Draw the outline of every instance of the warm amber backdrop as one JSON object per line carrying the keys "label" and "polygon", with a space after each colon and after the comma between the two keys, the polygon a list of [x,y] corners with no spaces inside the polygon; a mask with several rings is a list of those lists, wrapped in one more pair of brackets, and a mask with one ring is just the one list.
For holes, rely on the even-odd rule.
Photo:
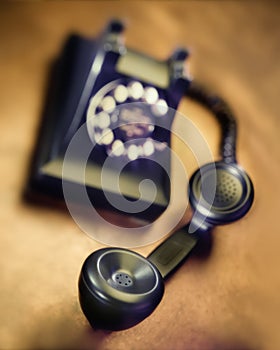
{"label": "warm amber backdrop", "polygon": [[[280,233],[279,227],[280,191],[279,181],[280,165],[279,141],[280,40],[279,2],[262,1],[146,1],[141,2],[117,1],[54,1],[6,2],[0,4],[0,123],[1,186],[0,209],[0,345],[1,349],[184,349],[280,349],[279,325],[280,303],[279,297]],[[252,176],[256,190],[255,204],[248,216],[240,222],[215,230],[212,249],[206,260],[194,255],[167,284],[165,297],[156,312],[139,326],[124,332],[108,333],[91,331],[79,308],[77,300],[77,279],[82,262],[89,253],[100,246],[81,232],[67,213],[50,207],[26,204],[21,198],[27,172],[28,161],[34,145],[43,100],[48,64],[58,52],[67,33],[74,30],[86,35],[96,35],[108,19],[115,16],[126,19],[129,28],[126,35],[128,45],[163,59],[179,44],[192,48],[191,72],[194,76],[225,96],[236,112],[240,128],[238,146],[239,160]],[[190,115],[204,133],[213,148],[217,143],[218,131],[213,120],[191,105],[183,103],[180,110]],[[137,250],[146,255],[153,247],[144,247]]]}

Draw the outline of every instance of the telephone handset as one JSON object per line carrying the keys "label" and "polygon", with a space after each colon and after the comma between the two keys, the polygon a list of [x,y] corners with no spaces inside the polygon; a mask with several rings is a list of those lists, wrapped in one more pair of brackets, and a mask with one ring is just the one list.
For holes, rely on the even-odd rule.
{"label": "telephone handset", "polygon": [[[72,36],[66,44],[62,54],[57,61],[52,77],[54,85],[48,98],[43,126],[38,145],[30,183],[31,189],[62,197],[62,172],[64,155],[71,141],[79,129],[83,133],[82,137],[85,142],[91,144],[91,150],[87,160],[87,167],[90,171],[85,181],[87,193],[93,205],[126,214],[126,210],[111,204],[108,195],[114,197],[123,196],[132,202],[138,200],[149,203],[144,211],[129,213],[133,216],[151,221],[157,218],[168,206],[170,194],[170,132],[176,109],[189,84],[189,80],[184,76],[184,68],[187,52],[183,49],[176,50],[166,61],[159,61],[140,53],[125,47],[123,40],[123,24],[118,21],[111,21],[100,37],[95,41],[78,36]],[[139,184],[147,179],[151,179],[157,188],[157,196],[150,202],[149,196],[139,198]],[[75,187],[83,186],[80,178],[75,178],[75,170],[70,174],[63,174],[64,180],[72,182]],[[109,180],[119,175],[120,193]],[[73,167],[79,167],[78,156],[73,155]],[[104,184],[104,174],[106,170],[109,175]]]}

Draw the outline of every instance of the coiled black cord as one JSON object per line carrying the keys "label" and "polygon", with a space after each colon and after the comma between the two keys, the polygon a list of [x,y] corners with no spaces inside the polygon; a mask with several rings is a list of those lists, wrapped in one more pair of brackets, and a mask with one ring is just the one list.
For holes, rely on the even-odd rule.
{"label": "coiled black cord", "polygon": [[198,102],[204,106],[208,109],[214,114],[220,125],[222,133],[221,137],[220,148],[220,153],[222,158],[225,163],[236,163],[236,147],[237,129],[237,125],[236,120],[231,110],[226,102],[221,98],[208,92],[206,89],[195,82],[191,82],[190,86],[187,91],[186,96]]}

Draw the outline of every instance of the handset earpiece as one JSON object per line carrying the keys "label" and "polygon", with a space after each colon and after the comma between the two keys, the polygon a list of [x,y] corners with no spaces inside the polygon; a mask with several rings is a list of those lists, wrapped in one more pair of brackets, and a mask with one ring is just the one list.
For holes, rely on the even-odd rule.
{"label": "handset earpiece", "polygon": [[172,272],[189,254],[197,243],[198,237],[193,235],[188,234],[188,225],[173,234],[169,237],[160,245],[146,258],[136,253],[126,249],[116,248],[107,248],[96,251],[89,256],[85,261],[82,268],[79,279],[79,298],[81,307],[86,317],[93,328],[98,329],[110,330],[114,331],[127,329],[141,322],[153,312],[162,299],[164,291],[164,278]]}
{"label": "handset earpiece", "polygon": [[114,330],[121,330],[129,328],[137,324],[150,315],[162,299],[164,288],[163,278],[155,266],[148,260],[136,253],[125,249],[115,248],[105,248],[92,253],[86,260],[83,265],[79,280],[79,298],[81,307],[84,313],[92,327],[97,329]]}
{"label": "handset earpiece", "polygon": [[246,214],[252,205],[254,196],[254,191],[251,179],[245,171],[238,165],[234,163],[228,164],[222,161],[218,162],[208,163],[196,171],[191,177],[189,185],[189,197],[190,203],[196,215],[203,219],[211,225],[219,225],[229,223],[238,220]]}
{"label": "handset earpiece", "polygon": [[196,83],[192,83],[186,95],[195,100],[203,105],[212,112],[219,123],[221,128],[220,154],[222,159],[221,161],[206,164],[196,171],[192,176],[189,183],[189,197],[190,203],[194,211],[193,221],[198,223],[198,227],[203,222],[211,226],[229,223],[237,220],[244,216],[252,206],[254,195],[254,190],[252,182],[247,173],[237,164],[236,157],[236,147],[237,125],[235,118],[227,103],[218,96],[213,95]]}

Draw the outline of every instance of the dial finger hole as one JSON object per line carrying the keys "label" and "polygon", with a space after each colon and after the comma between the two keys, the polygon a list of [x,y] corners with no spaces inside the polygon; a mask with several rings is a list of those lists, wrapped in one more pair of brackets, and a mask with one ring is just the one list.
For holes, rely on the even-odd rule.
{"label": "dial finger hole", "polygon": [[128,87],[129,96],[136,100],[140,99],[142,98],[144,94],[144,90],[143,86],[140,82],[134,81],[129,84]]}
{"label": "dial finger hole", "polygon": [[164,99],[160,99],[154,104],[153,104],[151,108],[153,113],[156,115],[154,116],[160,117],[164,116],[168,111],[168,107],[167,103]]}
{"label": "dial finger hole", "polygon": [[122,103],[126,101],[128,97],[128,90],[125,86],[120,84],[120,85],[117,86],[114,92],[114,96],[115,100],[119,103]]}
{"label": "dial finger hole", "polygon": [[155,104],[157,101],[159,96],[157,90],[153,87],[146,87],[145,89],[144,96],[144,100],[149,104]]}
{"label": "dial finger hole", "polygon": [[105,96],[102,100],[100,104],[103,110],[103,111],[108,112],[112,112],[116,106],[116,104],[115,99],[111,96]]}

